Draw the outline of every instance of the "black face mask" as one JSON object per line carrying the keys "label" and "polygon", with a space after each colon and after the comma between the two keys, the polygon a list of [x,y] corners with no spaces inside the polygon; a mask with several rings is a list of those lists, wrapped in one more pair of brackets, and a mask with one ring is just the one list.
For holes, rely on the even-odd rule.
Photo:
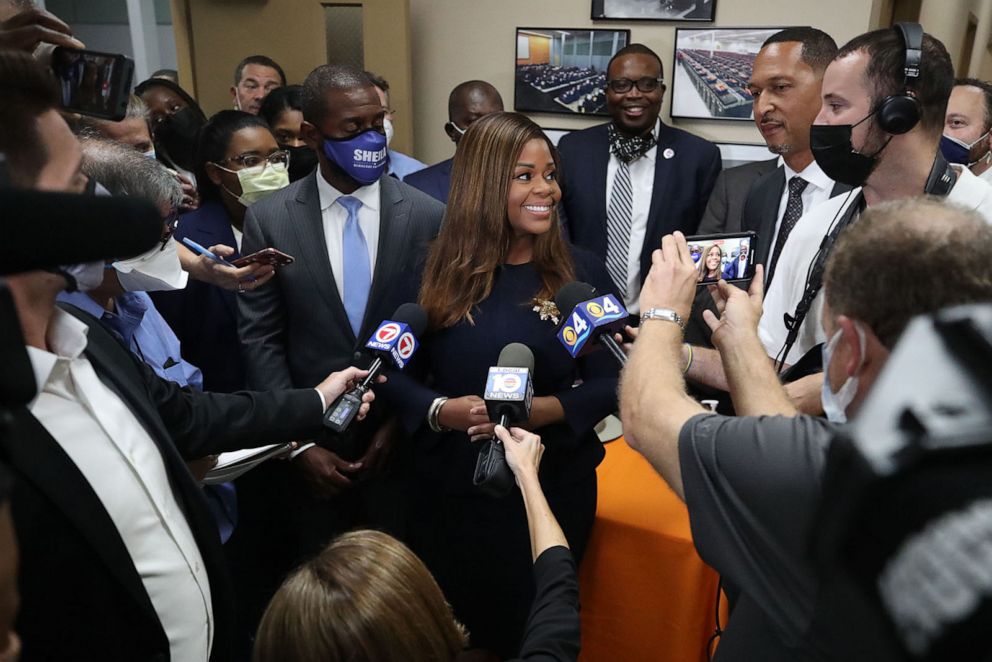
{"label": "black face mask", "polygon": [[319,162],[317,154],[312,149],[305,145],[294,147],[288,147],[284,148],[290,153],[289,170],[289,177],[291,182],[294,182],[305,177],[315,170]]}
{"label": "black face mask", "polygon": [[855,187],[862,187],[877,164],[879,155],[891,139],[891,135],[880,148],[872,154],[863,154],[855,150],[851,141],[853,128],[872,117],[872,113],[854,125],[812,125],[810,132],[810,145],[815,161],[827,176],[835,181]]}
{"label": "black face mask", "polygon": [[154,128],[154,134],[156,154],[161,156],[167,165],[190,171],[195,170],[195,155],[197,136],[203,124],[202,120],[193,108],[187,107],[167,116]]}

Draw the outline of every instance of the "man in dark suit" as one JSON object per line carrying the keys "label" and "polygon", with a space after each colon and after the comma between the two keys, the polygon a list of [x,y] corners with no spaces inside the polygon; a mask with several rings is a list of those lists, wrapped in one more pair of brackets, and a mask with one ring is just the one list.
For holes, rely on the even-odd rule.
{"label": "man in dark suit", "polygon": [[[448,106],[448,121],[444,126],[445,131],[456,147],[461,137],[473,122],[487,114],[504,111],[502,98],[494,86],[484,81],[472,80],[457,85],[449,95]],[[442,202],[447,203],[449,191],[453,157],[409,175],[403,181]]]}
{"label": "man in dark suit", "polygon": [[746,272],[748,263],[748,245],[741,245],[739,249],[732,254],[731,259],[725,266],[723,270],[722,277],[726,280],[743,278]]}
{"label": "man in dark suit", "polygon": [[741,220],[744,203],[753,183],[766,174],[775,170],[778,165],[778,158],[757,161],[722,170],[718,176],[697,231],[699,235],[730,233],[741,232]]}
{"label": "man in dark suit", "polygon": [[[21,551],[20,585],[21,607],[17,627],[24,644],[24,659],[179,660],[225,660],[233,658],[233,596],[222,558],[218,530],[183,459],[275,441],[305,438],[320,429],[323,404],[336,398],[361,371],[353,370],[327,378],[315,389],[225,395],[196,393],[159,378],[94,318],[75,308],[56,309],[55,298],[68,285],[83,287],[98,285],[105,269],[102,262],[13,275],[7,279],[37,390],[28,405],[7,410],[0,431],[0,453],[17,477],[11,508]],[[0,149],[17,169],[17,185],[43,190],[81,192],[86,180],[81,174],[81,147],[58,112],[49,75],[27,55],[0,53],[0,94],[10,104],[0,125]],[[7,326],[4,341],[19,340]]]}
{"label": "man in dark suit", "polygon": [[[326,367],[350,365],[377,324],[390,317],[399,304],[415,299],[417,288],[408,281],[415,262],[438,231],[444,208],[441,203],[393,178],[384,176],[385,158],[384,111],[371,81],[363,71],[346,66],[326,65],[315,69],[304,82],[302,137],[320,158],[316,172],[248,208],[242,251],[247,254],[270,246],[296,257],[296,263],[279,271],[273,281],[239,296],[240,334],[250,386],[269,389],[312,386]],[[359,494],[344,492],[331,505],[325,500],[350,488],[378,458],[384,438],[371,439],[379,427],[379,420],[352,426],[332,451],[322,438],[292,459],[295,475],[283,477],[289,517],[294,518],[299,556],[317,551],[337,532],[352,525],[358,515],[395,531],[402,516],[396,498],[380,499],[382,481],[365,482]]]}
{"label": "man in dark suit", "polygon": [[661,237],[678,229],[689,235],[695,232],[722,163],[716,145],[663,123],[658,118],[665,89],[661,59],[652,50],[641,44],[632,44],[615,53],[607,68],[607,103],[612,122],[569,134],[560,140],[563,221],[572,242],[602,257],[629,311],[636,314],[639,289],[650,268],[652,251],[660,246]]}

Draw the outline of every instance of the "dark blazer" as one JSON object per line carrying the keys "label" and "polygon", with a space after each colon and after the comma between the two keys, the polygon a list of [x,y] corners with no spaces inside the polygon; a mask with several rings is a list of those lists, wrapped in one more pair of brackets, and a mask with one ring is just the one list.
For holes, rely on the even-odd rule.
{"label": "dark blazer", "polygon": [[[246,388],[245,373],[238,337],[236,293],[204,282],[191,279],[183,290],[150,293],[156,306],[182,343],[183,358],[200,368],[204,377],[204,391],[232,392]],[[187,237],[207,248],[213,245],[222,244],[232,247],[236,252],[229,260],[237,259],[240,255],[227,212],[219,201],[210,201],[194,211],[182,216],[174,237],[179,241]]]}
{"label": "dark blazer", "polygon": [[449,195],[453,159],[448,159],[411,174],[402,181],[444,203],[447,204]]}
{"label": "dark blazer", "polygon": [[[744,205],[741,217],[741,231],[755,231],[758,235],[758,243],[755,258],[755,264],[769,265],[771,243],[774,239],[782,195],[785,189],[785,171],[783,167],[779,167],[758,178],[751,187]],[[852,187],[836,182],[831,192],[831,197],[848,192]],[[766,292],[769,273],[765,270]]]}
{"label": "dark blazer", "polygon": [[[641,282],[649,273],[652,251],[659,247],[662,236],[679,229],[688,235],[695,233],[721,166],[720,152],[713,143],[662,123],[659,131],[653,195],[650,204],[646,234],[641,253]],[[560,142],[563,222],[572,242],[605,260],[607,247],[606,214],[606,181],[609,158],[608,125],[604,124],[565,135]],[[670,149],[674,153],[672,158],[664,158],[664,152]]]}
{"label": "dark blazer", "polygon": [[408,287],[402,286],[413,272],[416,258],[438,232],[445,206],[408,185],[386,176],[380,179],[380,225],[378,251],[367,308],[358,338],[354,335],[336,286],[326,247],[315,172],[251,206],[247,212],[242,251],[249,253],[270,246],[296,257],[296,263],[282,268],[269,283],[239,297],[239,333],[247,361],[248,383],[257,388],[274,389],[316,385],[330,373],[352,364],[374,327],[392,315]]}
{"label": "dark blazer", "polygon": [[[123,541],[95,492],[60,446],[26,409],[19,409],[0,441],[0,448],[17,476],[11,504],[20,547],[20,611],[16,627],[25,645],[22,660],[169,660],[169,642]],[[89,325],[86,355],[101,380],[125,402],[159,448],[172,489],[194,535],[209,575],[215,626],[211,661],[233,659],[233,589],[224,564],[218,532],[200,490],[182,460],[217,452],[310,436],[321,426],[319,399],[311,389],[276,393],[206,394],[183,388],[160,378],[125,348],[95,319],[74,307],[61,306]]]}
{"label": "dark blazer", "polygon": [[700,235],[740,232],[743,208],[751,187],[759,178],[775,169],[777,158],[763,161],[758,161],[722,170],[718,176],[697,231]]}

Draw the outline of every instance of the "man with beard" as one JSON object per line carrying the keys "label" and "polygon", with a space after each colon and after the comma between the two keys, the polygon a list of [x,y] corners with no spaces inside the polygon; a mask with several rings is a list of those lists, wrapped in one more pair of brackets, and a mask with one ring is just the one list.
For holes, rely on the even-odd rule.
{"label": "man with beard", "polygon": [[969,168],[972,173],[986,181],[992,183],[992,94],[992,84],[972,78],[964,78],[956,80],[948,102],[944,131],[941,141],[941,152],[949,162],[963,165]]}

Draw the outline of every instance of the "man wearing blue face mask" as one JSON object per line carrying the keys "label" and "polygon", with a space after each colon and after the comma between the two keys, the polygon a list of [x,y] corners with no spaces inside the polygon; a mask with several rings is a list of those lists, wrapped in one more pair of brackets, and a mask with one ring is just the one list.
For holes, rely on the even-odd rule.
{"label": "man wearing blue face mask", "polygon": [[941,152],[949,162],[962,165],[969,168],[972,173],[986,181],[992,183],[992,139],[992,84],[972,78],[964,78],[956,80],[948,102],[944,131],[941,140]]}
{"label": "man wearing blue face mask", "polygon": [[[418,287],[409,278],[421,249],[436,236],[444,210],[443,204],[386,174],[387,144],[384,123],[385,111],[370,78],[360,69],[342,65],[324,65],[310,73],[303,85],[301,137],[318,156],[320,166],[312,173],[247,208],[242,249],[244,255],[270,246],[297,258],[295,263],[281,269],[273,280],[238,296],[239,332],[249,384],[268,389],[312,383],[326,366],[348,365],[378,324],[389,317],[400,303],[415,300]],[[348,429],[345,446],[355,451],[343,457],[330,450],[321,437],[285,465],[262,468],[273,474],[267,492],[286,506],[280,512],[281,520],[291,519],[295,538],[280,541],[288,568],[304,555],[318,552],[334,534],[352,526],[361,511],[367,523],[378,524],[397,532],[397,522],[379,516],[376,498],[377,481],[365,481],[374,471],[388,429],[379,418]],[[388,510],[401,509],[393,502]]]}
{"label": "man wearing blue face mask", "polygon": [[807,552],[808,537],[814,526],[827,450],[838,424],[857,412],[911,318],[961,303],[981,302],[992,298],[992,227],[977,213],[927,196],[874,205],[838,241],[825,271],[823,331],[829,340],[824,353],[823,405],[832,422],[798,413],[763,352],[757,331],[762,306],[761,277],[755,278],[748,293],[722,282],[713,290],[721,315],[705,315],[719,350],[736,410],[760,415],[730,417],[711,414],[686,394],[680,357],[682,334],[678,321],[688,316],[696,286],[695,267],[683,236],[666,236],[641,293],[642,309],[650,312],[633,347],[621,387],[621,411],[627,441],[647,458],[688,507],[694,542],[702,558],[741,590],[714,660],[889,660],[869,620],[861,623],[859,649],[848,651],[836,608],[848,608],[834,586],[819,586]]}

